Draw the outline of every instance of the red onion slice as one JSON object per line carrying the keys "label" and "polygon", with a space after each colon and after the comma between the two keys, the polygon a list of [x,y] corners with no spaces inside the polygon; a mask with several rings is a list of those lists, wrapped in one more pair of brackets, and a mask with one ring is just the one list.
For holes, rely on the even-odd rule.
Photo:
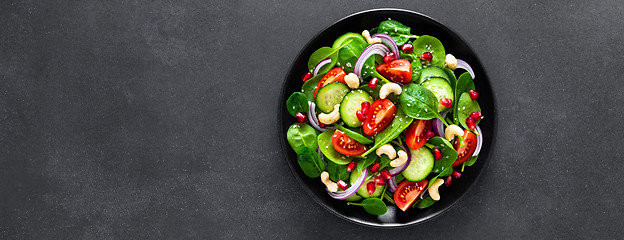
{"label": "red onion slice", "polygon": [[397,185],[395,177],[393,177],[387,182],[388,186],[388,187],[390,191],[390,192],[394,193],[396,190],[398,186]]}
{"label": "red onion slice", "polygon": [[308,101],[309,105],[308,117],[310,125],[311,126],[317,130],[321,132],[323,132],[329,129],[330,128],[326,127],[323,128],[319,126],[319,121],[316,115],[315,108],[316,107],[314,102],[310,101],[309,102]]}
{"label": "red onion slice", "polygon": [[392,142],[400,146],[407,154],[407,161],[402,165],[397,167],[390,170],[389,171],[392,176],[395,176],[399,174],[403,171],[409,166],[411,159],[411,154],[409,150],[409,149],[405,143],[401,144],[399,144],[399,142],[395,140],[395,141]]}
{"label": "red onion slice", "polygon": [[378,34],[374,34],[370,37],[376,37],[381,39],[382,43],[386,44],[395,55],[395,59],[400,59],[400,54],[399,49],[395,42],[393,38],[386,34],[380,33],[376,33]]}
{"label": "red onion slice", "polygon": [[363,80],[362,75],[362,69],[367,59],[374,55],[378,55],[385,56],[390,50],[382,43],[374,43],[365,48],[358,58],[355,64],[353,72],[359,77],[360,81],[362,81]]}
{"label": "red onion slice", "polygon": [[367,169],[365,168],[361,172],[359,177],[352,186],[350,186],[347,190],[343,191],[331,192],[327,190],[328,194],[334,199],[343,200],[350,197],[351,196],[359,189],[364,182],[367,176]]}
{"label": "red onion slice", "polygon": [[[444,136],[444,125],[440,119],[436,118],[432,120],[432,126],[434,133],[438,136]],[[441,117],[444,118],[447,113],[448,112],[445,112],[441,114]]]}
{"label": "red onion slice", "polygon": [[476,132],[478,133],[477,140],[477,144],[476,149],[472,156],[478,156],[480,152],[482,146],[483,140],[483,135],[481,130],[479,126],[476,126]]}
{"label": "red onion slice", "polygon": [[475,78],[475,74],[473,70],[470,66],[469,64],[464,61],[460,59],[457,59],[457,68],[460,68],[465,70],[470,73],[471,76],[474,80]]}
{"label": "red onion slice", "polygon": [[325,59],[319,62],[315,67],[313,71],[313,76],[316,76],[320,70],[321,68],[322,67],[327,64],[331,63],[331,59],[330,58],[326,58],[328,59]]}

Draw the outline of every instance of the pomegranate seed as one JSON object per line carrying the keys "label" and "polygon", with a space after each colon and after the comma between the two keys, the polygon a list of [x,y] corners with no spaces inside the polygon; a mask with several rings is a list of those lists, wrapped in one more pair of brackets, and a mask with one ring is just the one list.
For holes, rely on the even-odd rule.
{"label": "pomegranate seed", "polygon": [[470,114],[470,117],[474,119],[475,120],[479,120],[483,117],[481,113],[482,112],[474,112]]}
{"label": "pomegranate seed", "polygon": [[296,114],[296,117],[299,123],[304,123],[306,121],[307,117],[306,115],[300,112]]}
{"label": "pomegranate seed", "polygon": [[381,175],[383,178],[384,179],[387,181],[391,179],[392,177],[392,175],[390,174],[388,170],[385,169],[381,171]]}
{"label": "pomegranate seed", "polygon": [[432,55],[430,52],[425,52],[421,54],[420,59],[426,61],[431,61],[433,56]]}
{"label": "pomegranate seed", "polygon": [[370,169],[372,172],[377,172],[379,170],[380,164],[381,163],[376,163],[372,165]]}
{"label": "pomegranate seed", "polygon": [[426,138],[429,139],[435,136],[435,133],[434,132],[429,130],[429,131],[426,132],[425,135]]}
{"label": "pomegranate seed", "polygon": [[367,185],[367,192],[372,195],[375,191],[376,190],[375,185],[375,183],[373,182],[368,182]]}
{"label": "pomegranate seed", "polygon": [[452,176],[448,176],[445,181],[445,185],[448,187],[450,187],[452,183]]}
{"label": "pomegranate seed", "polygon": [[345,190],[348,188],[348,184],[342,180],[339,180],[337,183],[338,187],[344,191]]}
{"label": "pomegranate seed", "polygon": [[382,186],[386,184],[386,181],[380,176],[376,176],[374,179],[375,184]]}
{"label": "pomegranate seed", "polygon": [[396,57],[394,53],[393,52],[389,52],[383,59],[385,63],[386,62],[387,63],[392,61],[396,59]]}
{"label": "pomegranate seed", "polygon": [[443,156],[440,150],[438,150],[440,149],[436,147],[435,149],[434,147],[434,151],[435,159],[437,160],[441,159]]}
{"label": "pomegranate seed", "polygon": [[479,94],[478,92],[474,90],[470,90],[469,93],[471,99],[473,100],[477,100],[479,98]]}
{"label": "pomegranate seed", "polygon": [[361,107],[362,114],[366,115],[367,114],[369,109],[370,109],[371,105],[369,102],[362,102]]}
{"label": "pomegranate seed", "polygon": [[351,161],[347,166],[346,170],[348,171],[346,172],[352,172],[355,168],[357,165],[358,164],[354,161]]}
{"label": "pomegranate seed", "polygon": [[369,88],[374,89],[377,87],[378,79],[379,78],[375,77],[373,78],[369,81],[368,86]]}
{"label": "pomegranate seed", "polygon": [[320,126],[318,127],[324,128],[325,126],[326,125],[321,122],[320,121],[318,125]]}
{"label": "pomegranate seed", "polygon": [[307,82],[311,77],[312,79],[312,74],[311,72],[307,72],[302,78],[303,82]]}
{"label": "pomegranate seed", "polygon": [[360,122],[364,122],[365,118],[365,116],[362,112],[361,110],[357,110],[356,113],[356,115],[358,119]]}
{"label": "pomegranate seed", "polygon": [[408,53],[408,54],[412,52],[413,50],[413,45],[408,43],[403,45],[402,46],[401,48],[404,53]]}
{"label": "pomegranate seed", "polygon": [[466,124],[467,124],[469,129],[471,130],[475,130],[476,126],[473,118],[472,117],[468,117],[466,120]]}
{"label": "pomegranate seed", "polygon": [[453,102],[450,98],[441,98],[439,101],[441,105],[446,106],[444,107],[450,108],[452,106]]}
{"label": "pomegranate seed", "polygon": [[457,179],[461,177],[461,173],[455,170],[454,170],[452,174],[453,177]]}

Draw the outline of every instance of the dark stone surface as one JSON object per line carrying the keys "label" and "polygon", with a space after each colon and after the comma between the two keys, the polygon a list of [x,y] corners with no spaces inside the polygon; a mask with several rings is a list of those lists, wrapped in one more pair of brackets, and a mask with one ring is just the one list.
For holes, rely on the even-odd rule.
{"label": "dark stone surface", "polygon": [[[0,4],[0,217],[0,238],[90,239],[95,238],[311,239],[326,238],[382,238],[525,239],[548,238],[616,239],[622,237],[623,190],[621,138],[624,95],[622,56],[624,52],[624,4],[618,1],[497,2],[411,1],[371,2],[325,1],[321,3],[234,1],[172,1],[142,2],[140,1],[5,1]],[[459,33],[476,51],[489,75],[498,106],[498,133],[490,162],[475,186],[448,212],[424,224],[396,230],[381,230],[356,225],[334,216],[312,201],[297,183],[283,159],[276,127],[277,101],[283,78],[291,61],[310,38],[335,21],[357,11],[380,7],[398,7],[426,13]]]}

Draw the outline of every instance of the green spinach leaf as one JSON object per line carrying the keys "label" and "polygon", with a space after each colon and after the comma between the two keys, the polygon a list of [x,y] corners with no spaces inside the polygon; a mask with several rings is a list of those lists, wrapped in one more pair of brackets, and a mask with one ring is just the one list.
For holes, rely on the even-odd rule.
{"label": "green spinach leaf", "polygon": [[383,130],[376,135],[375,136],[375,142],[374,146],[361,155],[366,156],[381,146],[389,142],[399,136],[399,134],[405,130],[411,124],[414,119],[405,115],[404,111],[401,110],[402,106],[397,106],[397,112],[391,124]]}
{"label": "green spinach leaf", "polygon": [[298,163],[301,168],[306,175],[311,178],[315,178],[320,176],[322,171],[324,171],[325,167],[324,163],[320,158],[316,151],[309,148],[305,148],[297,157]]}
{"label": "green spinach leaf", "polygon": [[345,127],[339,125],[335,125],[338,129],[346,134],[358,142],[365,145],[373,143],[374,141],[365,136],[361,132],[361,130],[352,130]]}
{"label": "green spinach leaf", "polygon": [[347,172],[345,165],[339,165],[331,161],[328,161],[326,167],[327,165],[327,170],[332,181],[336,182],[339,180],[344,180],[345,182],[349,182],[347,181],[349,178],[350,174],[351,173]]}
{"label": "green spinach leaf", "polygon": [[308,100],[308,101],[315,102],[314,94],[316,87],[323,76],[323,74],[319,74],[311,78],[302,85],[302,91],[306,96]]}
{"label": "green spinach leaf", "polygon": [[434,166],[432,172],[436,173],[440,173],[447,169],[451,169],[452,173],[452,165],[457,158],[458,154],[451,143],[445,139],[438,136],[436,136],[429,139],[428,142],[433,145],[439,149],[443,156],[441,159],[435,161]]}
{"label": "green spinach leaf", "polygon": [[[475,89],[475,86],[471,76],[468,72],[466,72],[461,75],[460,76],[456,83],[454,91],[455,97],[456,102],[458,102],[462,94],[467,92],[472,89]],[[457,123],[456,124],[456,125],[460,125],[459,121],[458,116],[459,111],[458,104],[454,104],[453,118],[453,122]]]}
{"label": "green spinach leaf", "polygon": [[308,103],[308,99],[304,93],[298,92],[294,92],[287,100],[286,102],[286,106],[288,111],[292,116],[296,116],[296,114],[300,112],[306,114],[307,114],[309,108]]}
{"label": "green spinach leaf", "polygon": [[379,157],[375,154],[370,154],[372,155],[365,156],[367,157],[357,162],[357,164],[356,171],[359,173],[364,169],[368,167],[374,163],[378,158]]}
{"label": "green spinach leaf", "polygon": [[413,83],[411,83],[404,86],[401,94],[399,98],[401,108],[406,115],[412,118],[419,119],[423,119],[428,120],[436,117],[440,119],[445,123],[445,122],[441,117],[438,112],[438,102],[436,97],[431,91],[424,87]]}
{"label": "green spinach leaf", "polygon": [[470,166],[474,165],[474,164],[478,158],[478,156],[473,156],[469,158],[465,163],[466,166]]}
{"label": "green spinach leaf", "polygon": [[360,206],[364,207],[365,211],[369,213],[369,214],[378,215],[382,215],[386,213],[387,211],[387,207],[385,203],[381,199],[377,198],[369,198],[367,199],[366,199],[360,203],[348,203],[349,205],[353,205]]}
{"label": "green spinach leaf", "polygon": [[316,149],[318,145],[317,138],[317,131],[313,128],[305,123],[296,123],[291,125],[287,132],[287,140],[293,149],[297,154],[301,154],[306,148]]}
{"label": "green spinach leaf", "polygon": [[326,158],[331,161],[339,165],[345,165],[351,162],[353,157],[346,156],[340,153],[334,149],[332,142],[332,138],[334,131],[328,130],[318,135],[318,145],[321,151]]}
{"label": "green spinach leaf", "polygon": [[430,52],[433,57],[430,63],[433,66],[437,66],[443,68],[445,63],[446,55],[444,47],[440,41],[436,38],[428,35],[424,35],[419,37],[413,42],[414,52],[420,57],[422,53],[426,52]]}
{"label": "green spinach leaf", "polygon": [[330,47],[322,47],[317,50],[313,53],[311,55],[308,61],[308,69],[312,72],[318,63],[325,59],[329,58],[331,59],[331,63],[325,65],[319,70],[318,75],[322,75],[332,69],[336,65],[338,57],[338,52],[345,46],[352,42],[354,40],[346,40],[342,45],[334,48]]}
{"label": "green spinach leaf", "polygon": [[[466,119],[469,117],[472,112],[481,112],[480,106],[479,105],[476,100],[472,100],[469,95],[469,93],[463,93],[460,97],[458,103],[457,101],[458,120],[461,125],[464,129],[469,129],[466,123]],[[479,124],[479,120],[475,120],[475,124]]]}
{"label": "green spinach leaf", "polygon": [[411,38],[415,38],[419,37],[411,34],[411,28],[406,26],[399,22],[394,20],[387,20],[382,22],[381,22],[379,26],[376,31],[378,33],[384,33],[390,35],[394,40],[398,47],[408,42]]}
{"label": "green spinach leaf", "polygon": [[414,208],[415,207],[419,209],[422,209],[427,208],[433,205],[436,201],[434,200],[427,194],[425,197],[416,204],[415,204]]}

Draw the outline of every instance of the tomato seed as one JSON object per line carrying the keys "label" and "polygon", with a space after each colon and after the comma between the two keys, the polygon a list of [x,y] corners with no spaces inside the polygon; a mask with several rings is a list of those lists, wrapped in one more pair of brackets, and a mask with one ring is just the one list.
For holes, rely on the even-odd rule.
{"label": "tomato seed", "polygon": [[440,150],[438,149],[440,148],[435,147],[434,150],[435,159],[438,160],[442,158],[443,156]]}
{"label": "tomato seed", "polygon": [[311,77],[312,79],[312,74],[311,72],[307,72],[302,78],[303,82],[307,82]]}
{"label": "tomato seed", "polygon": [[445,185],[448,187],[450,187],[452,183],[452,176],[448,176],[445,181]]}
{"label": "tomato seed", "polygon": [[425,52],[421,54],[420,59],[426,61],[432,61],[432,57],[433,57],[431,53],[429,52]]}
{"label": "tomato seed", "polygon": [[375,77],[373,78],[369,81],[368,86],[369,88],[374,89],[377,87],[378,79],[379,78]]}
{"label": "tomato seed", "polygon": [[483,117],[482,116],[481,112],[474,112],[470,114],[470,118],[471,117],[475,120],[479,120]]}
{"label": "tomato seed", "polygon": [[341,180],[340,179],[337,183],[338,187],[342,190],[345,191],[343,190],[347,190],[348,186],[348,185],[345,181]]}
{"label": "tomato seed", "polygon": [[374,179],[375,184],[382,186],[386,184],[386,181],[380,176],[376,176]]}
{"label": "tomato seed", "polygon": [[389,171],[385,169],[381,171],[381,176],[387,181],[391,179],[392,177],[392,176],[389,172]]}
{"label": "tomato seed", "polygon": [[454,170],[452,174],[453,177],[457,179],[461,177],[461,173],[455,170]]}
{"label": "tomato seed", "polygon": [[412,53],[413,49],[413,45],[408,43],[407,43],[403,45],[402,46],[401,48],[404,53]]}
{"label": "tomato seed", "polygon": [[480,96],[478,92],[474,90],[470,90],[469,93],[471,99],[473,100],[477,100],[479,97]]}
{"label": "tomato seed", "polygon": [[372,195],[375,191],[376,190],[375,187],[375,183],[373,182],[368,182],[367,185],[367,190],[368,194]]}
{"label": "tomato seed", "polygon": [[[386,63],[390,62],[396,59],[396,57],[394,53],[393,52],[389,52],[383,59]],[[393,67],[392,64],[391,67]]]}
{"label": "tomato seed", "polygon": [[467,124],[469,129],[471,130],[475,130],[476,126],[473,118],[472,117],[468,117],[466,120],[466,124]]}
{"label": "tomato seed", "polygon": [[381,163],[376,163],[372,165],[370,169],[372,172],[377,172],[379,170],[380,164]]}
{"label": "tomato seed", "polygon": [[296,117],[299,123],[304,123],[306,121],[307,117],[306,115],[300,112],[296,114]]}
{"label": "tomato seed", "polygon": [[425,135],[426,138],[429,139],[435,136],[435,133],[434,132],[429,130],[429,131],[426,132]]}
{"label": "tomato seed", "polygon": [[354,161],[351,161],[347,166],[346,170],[348,171],[346,172],[352,172],[355,168],[357,165],[358,164]]}
{"label": "tomato seed", "polygon": [[439,101],[441,105],[446,106],[444,107],[450,108],[452,105],[453,101],[449,98],[441,98]]}

